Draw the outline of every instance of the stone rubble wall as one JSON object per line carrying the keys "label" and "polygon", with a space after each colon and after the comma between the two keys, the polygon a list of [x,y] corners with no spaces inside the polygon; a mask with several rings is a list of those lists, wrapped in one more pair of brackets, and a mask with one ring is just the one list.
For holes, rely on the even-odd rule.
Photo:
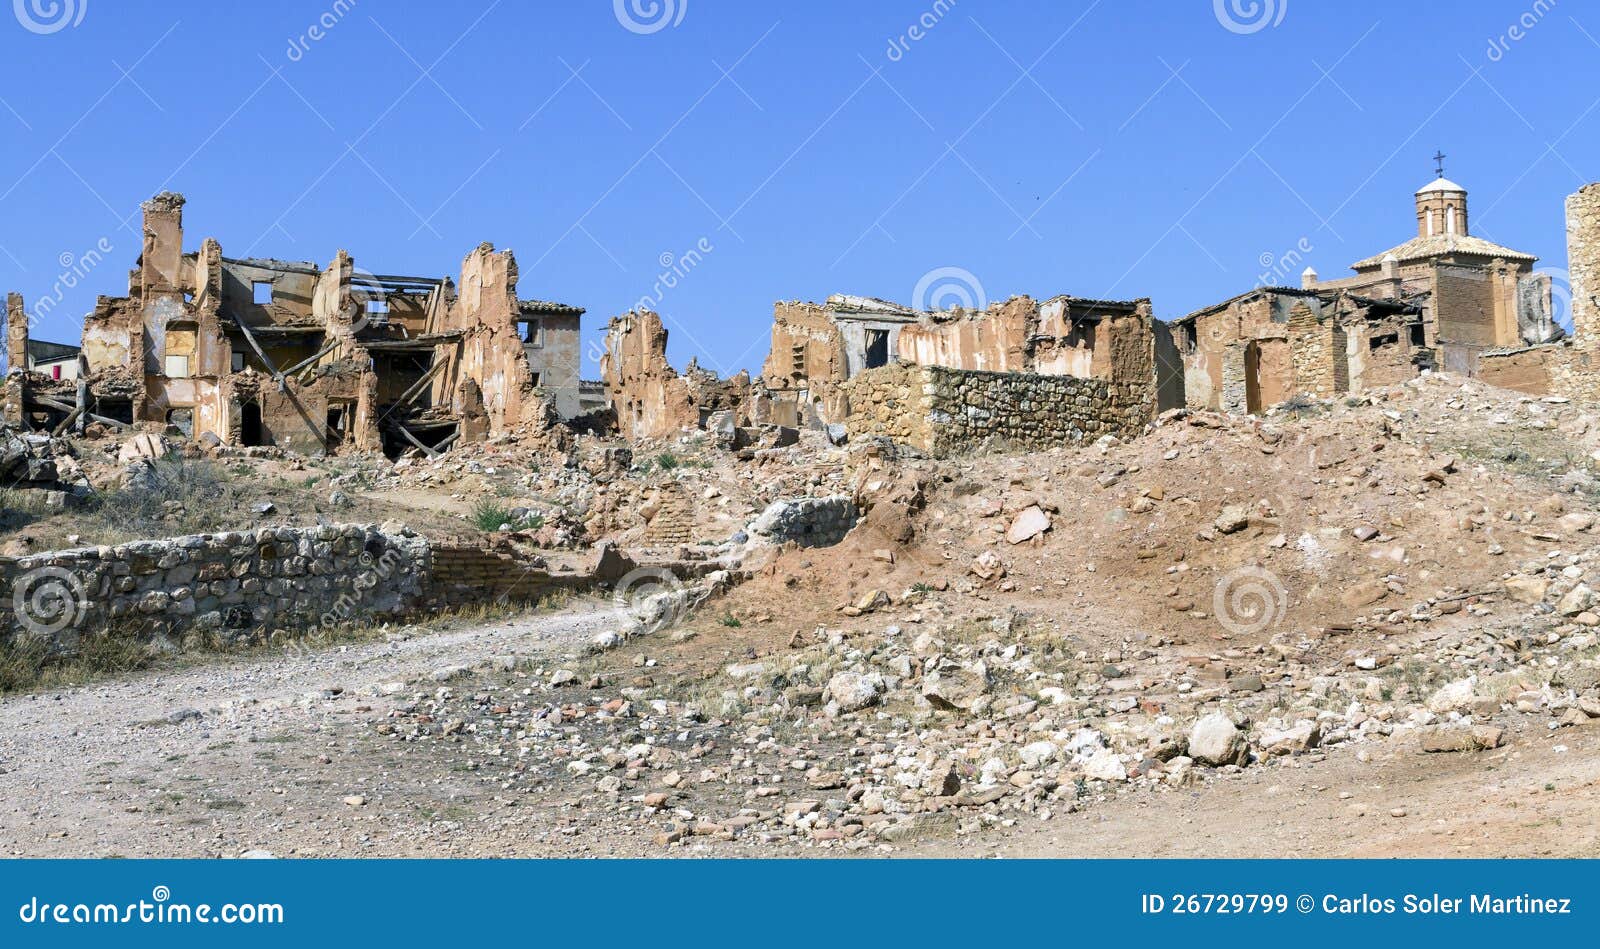
{"label": "stone rubble wall", "polygon": [[194,632],[216,634],[227,644],[255,641],[279,629],[331,625],[402,614],[423,601],[430,571],[430,548],[427,539],[406,534],[391,534],[367,524],[296,528],[278,527],[57,551],[20,558],[0,558],[0,642],[21,635],[44,637],[69,651],[82,633],[124,629],[153,638]]}
{"label": "stone rubble wall", "polygon": [[824,497],[774,501],[746,530],[753,538],[778,545],[793,542],[803,547],[825,547],[840,543],[858,521],[859,513],[854,501],[849,496],[836,495]]}
{"label": "stone rubble wall", "polygon": [[1080,377],[958,370],[897,364],[863,373],[848,383],[851,412],[847,422],[851,437],[880,436],[914,447],[940,458],[996,445],[1036,450],[1091,441],[1105,434],[1124,436],[1140,432],[1154,414],[1150,384],[1120,383]]}

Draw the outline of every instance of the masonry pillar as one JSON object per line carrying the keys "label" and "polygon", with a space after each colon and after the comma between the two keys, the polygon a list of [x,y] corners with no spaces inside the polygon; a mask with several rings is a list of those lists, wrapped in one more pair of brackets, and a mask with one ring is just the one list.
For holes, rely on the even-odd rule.
{"label": "masonry pillar", "polygon": [[28,367],[27,351],[29,336],[28,317],[25,310],[23,295],[11,291],[7,296],[6,350],[8,374],[24,372]]}
{"label": "masonry pillar", "polygon": [[1600,183],[1592,183],[1567,197],[1565,206],[1567,229],[1569,284],[1571,299],[1571,314],[1576,345],[1587,350],[1600,349],[1600,263]]}
{"label": "masonry pillar", "polygon": [[183,238],[182,229],[182,210],[185,200],[181,193],[163,192],[143,202],[143,244],[141,256],[141,275],[145,301],[151,301],[152,295],[165,291],[181,291],[181,271]]}

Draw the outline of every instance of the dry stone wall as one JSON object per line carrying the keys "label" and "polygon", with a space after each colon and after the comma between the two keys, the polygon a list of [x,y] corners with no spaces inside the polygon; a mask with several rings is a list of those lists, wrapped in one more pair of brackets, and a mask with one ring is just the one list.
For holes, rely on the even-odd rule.
{"label": "dry stone wall", "polygon": [[250,642],[278,629],[331,625],[399,614],[416,606],[426,593],[431,551],[426,539],[405,533],[387,533],[374,526],[333,525],[304,528],[278,527],[66,550],[20,558],[0,558],[0,637],[34,636],[69,652],[83,633],[107,629],[152,637],[202,633],[215,634],[225,643]]}
{"label": "dry stone wall", "polygon": [[995,445],[1035,450],[1084,442],[1105,434],[1124,435],[1139,432],[1152,416],[1151,385],[1113,382],[1080,377],[975,371],[903,365],[892,365],[864,373],[847,383],[851,412],[847,424],[852,437],[883,436],[941,457]]}

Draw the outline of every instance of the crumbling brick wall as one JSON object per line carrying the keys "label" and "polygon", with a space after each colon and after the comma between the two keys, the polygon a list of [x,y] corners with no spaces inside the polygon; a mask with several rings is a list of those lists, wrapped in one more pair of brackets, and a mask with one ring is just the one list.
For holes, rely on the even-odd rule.
{"label": "crumbling brick wall", "polygon": [[900,364],[867,371],[846,383],[853,411],[845,423],[852,437],[883,436],[941,457],[995,445],[1034,450],[1081,443],[1108,434],[1123,436],[1140,432],[1151,418],[1151,385],[1067,376],[972,371]]}
{"label": "crumbling brick wall", "polygon": [[1438,267],[1434,297],[1438,337],[1454,342],[1486,347],[1504,345],[1496,326],[1495,288],[1489,273],[1476,268]]}

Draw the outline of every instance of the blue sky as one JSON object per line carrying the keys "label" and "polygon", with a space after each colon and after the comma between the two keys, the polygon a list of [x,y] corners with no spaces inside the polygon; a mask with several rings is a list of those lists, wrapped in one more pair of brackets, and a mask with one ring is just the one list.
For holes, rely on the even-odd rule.
{"label": "blue sky", "polygon": [[1268,280],[1295,284],[1306,262],[1326,277],[1415,234],[1410,194],[1432,177],[1434,150],[1444,150],[1448,176],[1469,188],[1472,232],[1564,266],[1563,197],[1600,174],[1600,10],[1567,2],[1378,3],[1265,0],[1070,3],[1059,0],[807,0],[343,1],[258,4],[18,0],[0,27],[0,284],[50,306],[35,335],[74,342],[97,293],[121,294],[138,248],[138,202],[163,188],[184,192],[188,249],[214,235],[227,255],[328,261],[341,246],[373,272],[455,276],[463,256],[483,240],[517,251],[521,295],[584,305],[591,356],[607,319],[650,297],[672,329],[670,356],[730,373],[765,358],[772,301],[850,292],[914,303],[998,300],[1014,294],[1152,298],[1158,315],[1170,319]]}

